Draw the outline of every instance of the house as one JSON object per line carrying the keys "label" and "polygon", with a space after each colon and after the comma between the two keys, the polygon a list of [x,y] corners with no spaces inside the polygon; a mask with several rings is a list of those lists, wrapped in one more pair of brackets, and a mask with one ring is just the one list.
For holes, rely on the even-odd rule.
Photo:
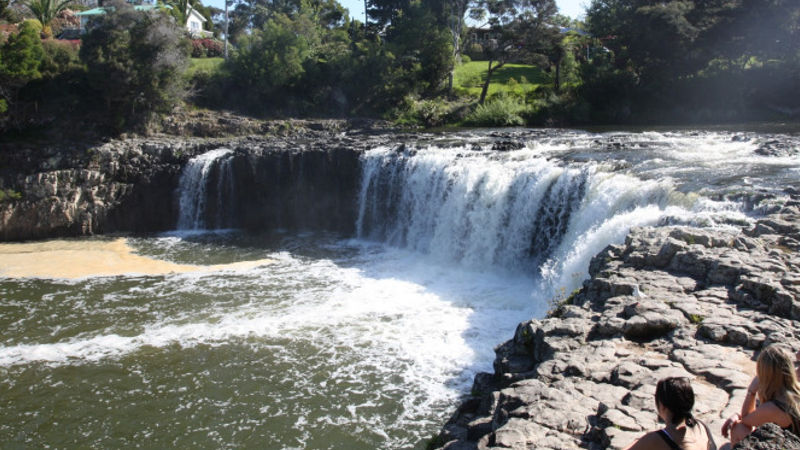
{"label": "house", "polygon": [[[203,30],[203,23],[207,21],[199,12],[190,6],[187,21],[185,27],[188,33],[194,38],[205,38],[212,37],[213,33],[209,31]],[[93,18],[106,13],[105,8],[100,6],[88,10],[80,12],[76,14],[80,19],[80,32],[85,34],[89,21]],[[171,9],[171,6],[163,4],[155,3],[146,0],[133,6],[136,11],[149,11],[154,9],[163,8]],[[135,2],[128,0],[129,4]]]}
{"label": "house", "polygon": [[[80,29],[81,35],[87,31],[87,26],[90,20],[98,16],[106,14],[105,7],[99,6],[94,8],[76,13],[80,20]],[[161,7],[165,7],[169,8],[169,6],[152,4],[143,4],[135,4],[133,8],[137,11],[149,11]]]}
{"label": "house", "polygon": [[199,12],[190,6],[186,24],[186,29],[193,38],[208,38],[213,36],[212,32],[203,29],[203,24],[208,20],[199,13]]}

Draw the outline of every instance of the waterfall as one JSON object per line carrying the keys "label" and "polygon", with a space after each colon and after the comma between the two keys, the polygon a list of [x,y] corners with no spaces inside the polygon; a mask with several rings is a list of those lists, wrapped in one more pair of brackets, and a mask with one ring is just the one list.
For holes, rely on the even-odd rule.
{"label": "waterfall", "polygon": [[546,282],[545,290],[573,289],[585,278],[590,258],[610,243],[621,242],[631,227],[657,224],[662,221],[690,222],[696,218],[697,197],[678,193],[669,178],[642,180],[601,162],[565,163],[543,157],[540,152],[528,149],[505,153],[466,147],[412,149],[383,147],[371,150],[363,156],[363,171],[356,230],[359,238],[379,241],[427,254],[442,261],[480,268],[499,267],[533,274]]}
{"label": "waterfall", "polygon": [[235,196],[234,180],[231,166],[233,150],[222,148],[207,152],[190,160],[184,168],[180,178],[177,194],[179,203],[179,216],[177,228],[182,230],[211,229],[230,227],[234,216],[232,209],[234,204],[232,200]]}

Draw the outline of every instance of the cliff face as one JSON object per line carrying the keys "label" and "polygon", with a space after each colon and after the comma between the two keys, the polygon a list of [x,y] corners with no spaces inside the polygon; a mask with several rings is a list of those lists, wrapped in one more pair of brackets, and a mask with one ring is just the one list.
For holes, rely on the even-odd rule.
{"label": "cliff face", "polygon": [[685,227],[640,228],[632,230],[624,245],[609,246],[592,260],[589,278],[580,292],[565,301],[549,318],[520,323],[514,337],[497,348],[493,374],[477,374],[472,393],[443,428],[437,442],[448,449],[489,448],[621,448],[658,426],[653,397],[657,380],[673,375],[692,378],[696,396],[695,415],[709,424],[718,445],[724,442],[719,430],[726,417],[740,410],[749,383],[755,372],[754,353],[772,343],[782,343],[795,350],[800,347],[800,332],[796,325],[800,315],[800,203],[795,198],[750,228],[739,231],[714,231]]}
{"label": "cliff face", "polygon": [[302,140],[284,139],[256,139],[214,140],[134,139],[107,143],[96,147],[64,149],[18,149],[4,151],[3,169],[0,173],[0,189],[21,194],[19,199],[7,198],[0,203],[0,238],[4,241],[76,236],[115,232],[151,232],[175,229],[179,208],[175,193],[183,167],[190,158],[215,148],[228,147],[236,151],[235,165],[238,197],[233,200],[239,215],[231,221],[238,226],[253,229],[285,228],[290,229],[320,229],[351,232],[357,211],[355,206],[360,170],[358,145],[331,143],[330,139],[306,137]]}

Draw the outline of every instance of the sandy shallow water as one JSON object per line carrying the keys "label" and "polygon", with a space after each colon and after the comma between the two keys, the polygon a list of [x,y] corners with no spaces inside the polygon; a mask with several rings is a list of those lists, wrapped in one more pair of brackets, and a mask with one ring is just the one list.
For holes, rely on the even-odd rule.
{"label": "sandy shallow water", "polygon": [[189,265],[154,259],[136,254],[123,237],[111,240],[54,240],[30,243],[8,243],[0,244],[0,276],[12,278],[48,278],[77,279],[81,278],[126,275],[161,275],[173,273],[182,273],[227,270],[247,269],[272,264],[271,260],[263,259],[218,265]]}

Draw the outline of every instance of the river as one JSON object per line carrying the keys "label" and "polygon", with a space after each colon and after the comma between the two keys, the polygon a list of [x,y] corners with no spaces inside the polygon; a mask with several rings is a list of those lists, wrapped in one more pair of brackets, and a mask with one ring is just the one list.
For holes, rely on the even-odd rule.
{"label": "river", "polygon": [[[582,285],[591,257],[608,244],[621,242],[631,227],[673,224],[735,228],[747,224],[788,187],[800,188],[799,138],[795,135],[712,131],[611,132],[539,131],[511,133],[516,146],[503,147],[508,138],[488,131],[438,135],[419,144],[382,144],[362,154],[362,175],[355,235],[274,230],[246,232],[233,228],[203,229],[236,226],[222,194],[232,151],[219,148],[188,163],[176,194],[182,209],[176,232],[0,246],[0,441],[11,447],[352,448],[422,448],[438,431],[478,371],[492,371],[493,347],[511,336],[518,321],[545,315],[552,303]],[[204,178],[214,165],[220,173],[212,187]],[[206,205],[207,191],[215,191],[213,208]]]}

